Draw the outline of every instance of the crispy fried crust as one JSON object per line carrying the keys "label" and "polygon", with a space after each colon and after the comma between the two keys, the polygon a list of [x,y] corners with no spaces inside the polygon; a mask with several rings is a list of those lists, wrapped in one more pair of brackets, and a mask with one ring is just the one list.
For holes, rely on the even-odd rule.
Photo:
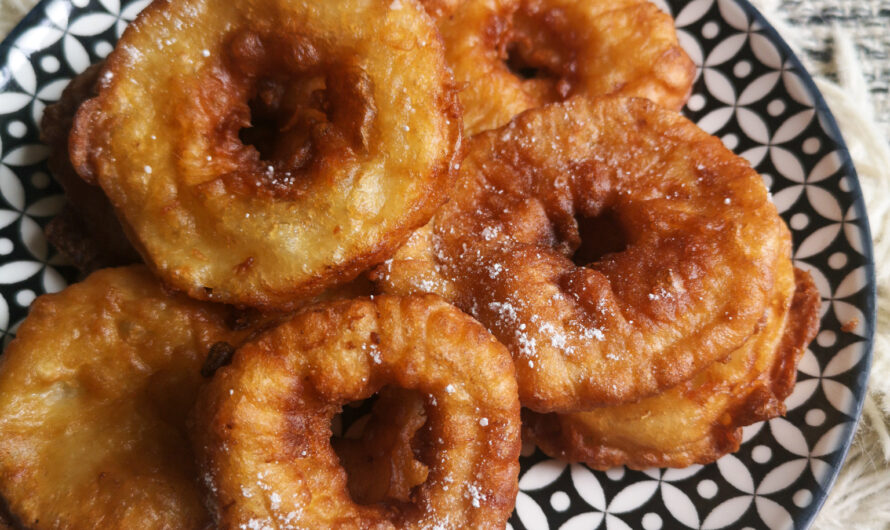
{"label": "crispy fried crust", "polygon": [[203,528],[210,519],[201,501],[196,468],[186,432],[186,416],[196,398],[203,358],[214,343],[223,340],[237,345],[250,330],[231,331],[225,323],[230,309],[167,294],[144,266],[102,270],[60,293],[38,297],[15,339],[0,358],[0,492],[24,527],[85,529],[106,528]]}
{"label": "crispy fried crust", "polygon": [[142,259],[129,242],[116,218],[113,207],[100,187],[86,183],[75,171],[69,158],[69,135],[75,114],[82,102],[95,96],[96,81],[102,65],[97,63],[72,80],[63,92],[59,101],[47,107],[41,122],[41,137],[50,149],[48,163],[51,173],[64,189],[68,202],[65,208],[46,228],[48,240],[85,274],[102,268],[139,263]]}
{"label": "crispy fried crust", "polygon": [[656,396],[631,404],[601,408],[588,412],[563,415],[523,412],[523,430],[545,453],[556,458],[573,462],[582,462],[600,470],[622,465],[637,469],[652,467],[683,467],[693,464],[707,464],[730,452],[736,451],[741,441],[743,426],[784,414],[784,400],[793,390],[797,363],[818,329],[820,297],[808,273],[797,269],[795,290],[792,277],[780,282],[782,286],[765,316],[763,327],[733,353],[726,363],[716,363],[693,379]]}
{"label": "crispy fried crust", "polygon": [[[231,366],[222,369],[202,392],[195,410],[193,433],[212,509],[222,528],[253,524],[258,527],[363,528],[430,528],[438,524],[456,528],[502,528],[512,511],[517,491],[519,440],[519,405],[510,355],[482,326],[439,298],[429,295],[404,298],[384,296],[315,306],[238,350]],[[408,503],[389,502],[367,506],[356,505],[348,493],[346,475],[330,443],[332,418],[344,404],[368,397],[387,384],[424,394],[429,442],[420,449],[420,459],[428,468],[428,479],[414,490]]]}
{"label": "crispy fried crust", "polygon": [[[374,273],[383,291],[455,293],[451,300],[485,324],[511,351],[515,359],[522,405],[540,412],[577,412],[603,405],[636,401],[681,383],[715,361],[724,359],[750,336],[769,303],[779,264],[788,262],[791,246],[789,231],[777,213],[758,174],[746,162],[679,114],[660,108],[645,99],[579,98],[527,111],[503,128],[472,137],[452,198],[435,217],[428,244],[433,255],[420,252],[408,260],[393,259]],[[611,232],[622,232],[626,245],[610,250],[584,267],[570,260],[585,241],[601,239]],[[417,282],[408,277],[420,268],[425,272]],[[590,235],[582,239],[580,230],[586,226]],[[598,222],[611,218],[616,226]]]}
{"label": "crispy fried crust", "polygon": [[290,309],[294,300],[349,280],[395,251],[414,229],[426,223],[443,200],[454,171],[461,130],[457,101],[439,37],[431,19],[415,1],[404,0],[391,9],[387,2],[317,2],[276,0],[262,3],[215,0],[154,1],[125,32],[100,74],[99,95],[83,104],[77,114],[71,136],[72,163],[83,178],[100,184],[112,201],[130,239],[152,269],[170,286],[197,298],[269,309]]}
{"label": "crispy fried crust", "polygon": [[464,127],[468,135],[500,127],[522,111],[577,95],[593,96],[610,94],[648,98],[666,108],[679,109],[689,96],[695,73],[695,65],[679,45],[671,17],[646,0],[424,0],[425,7],[436,19],[446,45],[446,56],[461,90],[459,96],[464,109]]}

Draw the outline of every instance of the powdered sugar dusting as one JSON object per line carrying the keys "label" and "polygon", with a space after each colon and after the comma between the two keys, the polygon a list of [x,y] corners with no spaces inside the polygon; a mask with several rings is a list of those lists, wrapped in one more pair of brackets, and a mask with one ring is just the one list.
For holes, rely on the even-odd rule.
{"label": "powdered sugar dusting", "polygon": [[362,350],[368,353],[371,358],[375,364],[382,364],[382,358],[381,353],[377,344],[367,342],[362,344]]}
{"label": "powdered sugar dusting", "polygon": [[465,497],[469,498],[473,507],[476,508],[481,508],[481,503],[487,499],[487,497],[481,490],[478,485],[472,484],[468,484]]}
{"label": "powdered sugar dusting", "polygon": [[267,519],[256,519],[252,518],[246,523],[241,524],[239,528],[243,530],[273,530],[272,521]]}

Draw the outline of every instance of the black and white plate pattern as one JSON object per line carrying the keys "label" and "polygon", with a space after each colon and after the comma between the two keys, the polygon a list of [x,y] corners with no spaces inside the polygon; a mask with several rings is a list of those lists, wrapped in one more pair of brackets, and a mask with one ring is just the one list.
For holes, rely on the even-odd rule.
{"label": "black and white plate pattern", "polygon": [[[788,416],[745,428],[742,450],[711,465],[682,469],[635,471],[618,468],[601,473],[547,458],[532,448],[524,449],[516,511],[509,525],[514,529],[555,529],[766,528],[777,529],[809,527],[841,465],[860,413],[870,361],[874,325],[875,287],[870,235],[856,174],[832,116],[806,71],[771,27],[743,0],[656,0],[660,7],[674,15],[682,44],[699,67],[699,75],[685,113],[761,171],[779,209],[793,231],[795,264],[813,274],[823,299],[821,331],[799,365],[799,382],[787,402]],[[45,168],[47,149],[40,143],[38,123],[46,105],[56,100],[72,77],[108,54],[128,23],[149,0],[43,0],[0,46],[0,334],[6,344],[38,295],[63,289],[76,275],[45,241],[41,227],[59,211],[65,199]]]}

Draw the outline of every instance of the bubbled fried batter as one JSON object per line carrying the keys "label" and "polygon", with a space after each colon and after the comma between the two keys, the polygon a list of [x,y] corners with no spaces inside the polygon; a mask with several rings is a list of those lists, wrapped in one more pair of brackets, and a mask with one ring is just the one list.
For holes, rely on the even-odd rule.
{"label": "bubbled fried batter", "polygon": [[[790,259],[790,237],[758,174],[742,159],[680,115],[641,99],[607,98],[578,98],[525,112],[503,128],[479,134],[470,141],[452,199],[435,217],[425,245],[433,252],[389,261],[375,273],[384,292],[435,292],[445,296],[485,324],[512,351],[523,405],[540,412],[587,410],[597,406],[636,401],[685,381],[715,361],[725,359],[748,338],[766,309],[776,278],[776,268]],[[582,242],[580,228],[605,216],[617,223],[591,223],[602,230],[620,230],[625,245],[581,265],[571,261]],[[418,270],[425,271],[415,282],[411,276]]]}
{"label": "bubbled fried batter", "polygon": [[461,128],[454,89],[434,23],[416,2],[360,2],[182,0],[177,2],[154,2],[130,25],[102,70],[97,97],[81,105],[72,132],[72,160],[80,176],[104,189],[138,252],[167,285],[196,298],[275,310],[293,309],[295,301],[349,280],[390,254],[441,205],[453,172]]}
{"label": "bubbled fried batter", "polygon": [[[219,525],[226,528],[254,525],[287,528],[433,528],[503,528],[512,510],[517,492],[519,440],[519,403],[510,355],[481,325],[434,295],[401,298],[387,296],[317,305],[239,349],[231,365],[221,369],[202,393],[194,413],[193,435],[213,512]],[[386,385],[420,393],[427,418],[418,458],[428,469],[426,480],[411,492],[408,500],[359,505],[350,497],[346,474],[331,444],[331,420],[345,403],[367,398]]]}
{"label": "bubbled fried batter", "polygon": [[167,294],[144,266],[102,270],[57,294],[45,295],[35,300],[29,315],[0,359],[0,493],[21,523],[28,528],[114,529],[149,528],[201,529],[211,520],[201,501],[194,458],[185,431],[186,416],[194,401],[201,381],[200,368],[209,349],[217,342],[240,343],[250,330],[233,331],[225,324],[230,309]]}
{"label": "bubbled fried batter", "polygon": [[435,17],[445,42],[446,56],[460,88],[459,97],[464,109],[464,126],[467,133],[472,134],[504,125],[520,112],[577,95],[594,96],[610,94],[648,98],[666,108],[679,109],[688,98],[696,71],[691,60],[679,45],[671,17],[646,0],[423,0],[424,6]]}
{"label": "bubbled fried batter", "polygon": [[784,402],[794,387],[797,363],[818,330],[820,297],[809,274],[798,269],[791,275],[789,263],[780,271],[775,295],[760,327],[725,363],[715,363],[692,379],[660,394],[635,403],[597,409],[587,412],[562,415],[527,412],[523,414],[523,425],[530,438],[547,454],[563,460],[582,462],[599,470],[624,465],[638,469],[653,467],[684,467],[689,465],[710,463],[727,453],[736,451],[741,443],[743,426],[785,414]]}

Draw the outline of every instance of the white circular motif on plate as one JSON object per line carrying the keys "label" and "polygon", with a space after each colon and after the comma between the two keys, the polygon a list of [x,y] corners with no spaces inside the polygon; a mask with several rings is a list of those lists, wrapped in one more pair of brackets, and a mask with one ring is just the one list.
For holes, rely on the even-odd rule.
{"label": "white circular motif on plate", "polygon": [[790,227],[795,230],[803,230],[809,223],[809,218],[807,214],[803,213],[795,213],[791,218],[789,222]]}
{"label": "white circular motif on plate", "polygon": [[614,467],[609,469],[605,471],[606,476],[611,480],[616,481],[623,479],[625,474],[626,468],[622,466],[618,467]]}
{"label": "white circular motif on plate", "polygon": [[718,490],[718,486],[714,481],[709,479],[705,479],[698,483],[697,487],[697,491],[700,496],[706,499],[711,499],[717,494]]}
{"label": "white circular motif on plate", "polygon": [[808,490],[803,489],[796,492],[793,497],[793,501],[795,505],[802,508],[807,506],[811,503],[813,498],[812,493]]}
{"label": "white circular motif on plate", "polygon": [[705,102],[705,98],[700,94],[692,94],[687,102],[687,107],[691,110],[696,111],[700,110],[704,108]]}
{"label": "white circular motif on plate", "polygon": [[816,338],[817,344],[823,347],[829,347],[835,344],[837,339],[837,335],[834,331],[830,330],[824,330],[819,332]]}
{"label": "white circular motif on plate", "polygon": [[802,145],[802,149],[804,153],[809,154],[814,154],[818,151],[821,146],[821,142],[817,137],[812,137],[805,140]]}
{"label": "white circular motif on plate", "polygon": [[15,138],[21,138],[26,135],[28,130],[26,124],[20,121],[16,120],[9,123],[7,129],[10,135]]}
{"label": "white circular motif on plate", "polygon": [[762,173],[761,176],[764,185],[767,189],[771,189],[773,184],[773,178],[770,174],[766,173]]}
{"label": "white circular motif on plate", "polygon": [[702,30],[702,36],[708,39],[713,39],[719,34],[720,28],[716,22],[710,21],[703,25]]}
{"label": "white circular motif on plate", "polygon": [[780,99],[774,99],[768,104],[767,108],[767,112],[772,116],[777,116],[785,112],[786,106],[785,102]]}
{"label": "white circular motif on plate", "polygon": [[825,421],[826,417],[826,413],[820,409],[810,409],[807,413],[805,418],[806,424],[814,427],[822,425]]}
{"label": "white circular motif on plate", "polygon": [[839,269],[845,266],[848,260],[847,255],[842,252],[836,252],[829,257],[828,263],[831,268],[835,269]]}
{"label": "white circular motif on plate", "polygon": [[60,61],[55,57],[47,55],[43,57],[40,61],[40,65],[41,69],[48,73],[54,73],[58,71],[60,67]]}
{"label": "white circular motif on plate", "polygon": [[764,445],[758,445],[752,449],[751,456],[754,461],[760,464],[765,464],[771,459],[772,455],[772,450],[768,446]]}
{"label": "white circular motif on plate", "polygon": [[568,494],[562,491],[556,491],[551,495],[550,499],[550,503],[554,510],[559,512],[563,512],[567,510],[570,506],[571,502],[570,498]]}
{"label": "white circular motif on plate", "polygon": [[660,530],[663,525],[662,519],[658,514],[650,512],[644,515],[642,519],[642,526],[644,530]]}
{"label": "white circular motif on plate", "polygon": [[23,307],[31,306],[30,305],[36,297],[36,293],[30,289],[22,289],[16,293],[15,299],[17,304]]}
{"label": "white circular motif on plate", "polygon": [[721,140],[726,147],[731,150],[734,150],[738,145],[739,140],[737,135],[731,133],[723,136]]}
{"label": "white circular motif on plate", "polygon": [[736,77],[742,78],[746,77],[750,74],[752,70],[751,63],[745,60],[736,63],[733,69],[733,72]]}
{"label": "white circular motif on plate", "polygon": [[104,58],[113,51],[113,46],[109,43],[105,41],[98,41],[94,46],[94,50],[97,56]]}

